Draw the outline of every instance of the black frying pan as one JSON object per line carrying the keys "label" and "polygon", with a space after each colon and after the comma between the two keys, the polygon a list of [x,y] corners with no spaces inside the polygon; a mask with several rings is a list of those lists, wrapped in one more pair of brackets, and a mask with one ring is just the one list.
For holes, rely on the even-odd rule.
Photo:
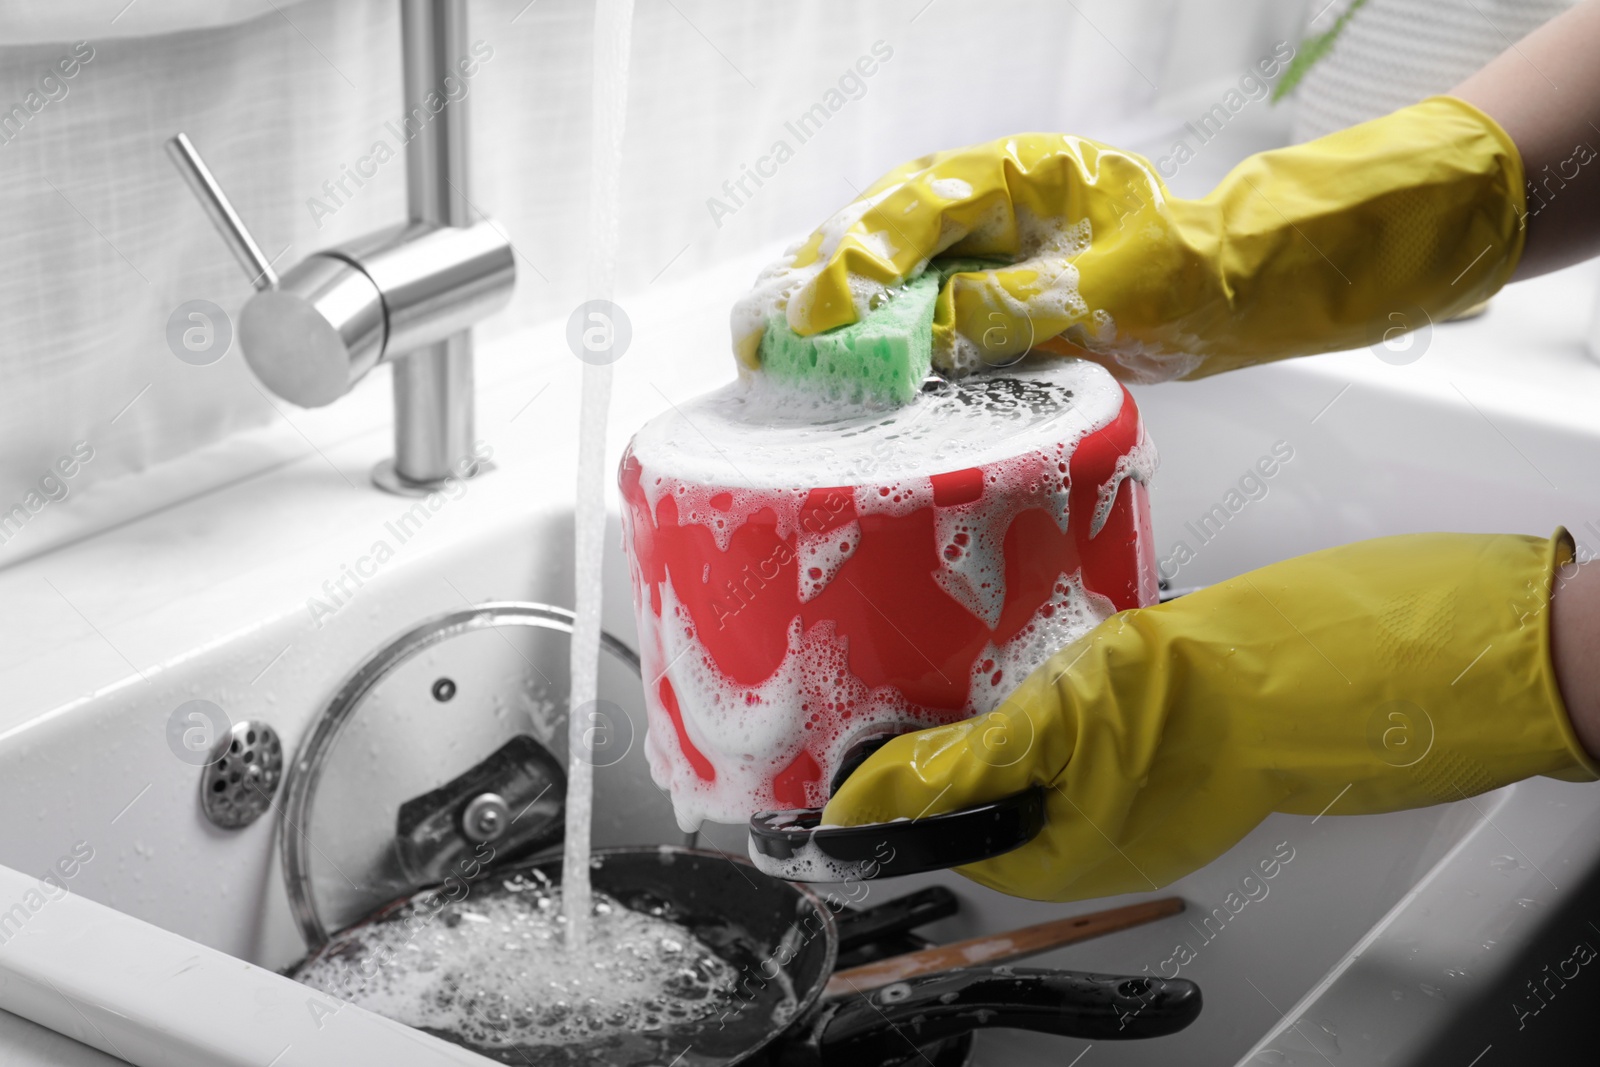
{"label": "black frying pan", "polygon": [[[593,886],[635,910],[658,910],[686,926],[740,972],[735,995],[717,1015],[652,1033],[628,1033],[594,1046],[482,1048],[447,1033],[437,1034],[500,1062],[530,1067],[604,1064],[625,1067],[670,1063],[683,1067],[741,1064],[780,1064],[784,1067],[843,1067],[917,1057],[919,1046],[939,1044],[984,1027],[1008,1027],[1094,1040],[1161,1036],[1184,1028],[1199,1015],[1201,991],[1190,981],[1001,967],[945,972],[889,986],[869,994],[823,1001],[820,994],[835,966],[840,938],[836,914],[845,910],[846,901],[764,875],[747,863],[720,853],[663,846],[604,850],[594,853]],[[321,954],[348,950],[368,924],[404,921],[434,889],[392,904],[334,936],[320,952],[290,969],[291,976]],[[559,859],[497,867],[486,879],[537,871],[559,881]]]}

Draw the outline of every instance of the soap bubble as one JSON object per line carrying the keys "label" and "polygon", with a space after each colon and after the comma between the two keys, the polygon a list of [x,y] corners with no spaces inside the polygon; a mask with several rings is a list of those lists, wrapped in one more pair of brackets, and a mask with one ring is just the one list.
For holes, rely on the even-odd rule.
{"label": "soap bubble", "polygon": [[[477,884],[470,898],[443,900],[434,889],[422,892],[376,922],[361,924],[333,937],[327,948],[300,967],[293,977],[307,986],[405,1024],[426,1029],[460,1043],[514,1055],[493,1057],[507,1063],[610,1062],[605,1047],[706,1020],[735,1007],[739,971],[691,930],[668,917],[639,911],[597,890],[587,942],[568,945],[560,889],[535,871],[491,878]],[[581,1056],[530,1054],[532,1048],[589,1052]],[[775,1010],[794,1010],[792,993],[774,1005]]]}

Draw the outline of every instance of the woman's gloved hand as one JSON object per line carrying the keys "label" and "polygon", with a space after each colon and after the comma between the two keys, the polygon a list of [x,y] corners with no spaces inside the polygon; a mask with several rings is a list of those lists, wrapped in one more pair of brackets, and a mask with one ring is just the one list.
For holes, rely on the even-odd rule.
{"label": "woman's gloved hand", "polygon": [[1047,792],[1047,824],[1038,837],[1020,849],[959,871],[1002,892],[1038,899],[1068,900],[1156,889],[1215,859],[1273,811],[1316,816],[1383,812],[1460,799],[1533,775],[1589,780],[1600,774],[1574,736],[1553,672],[1549,632],[1552,582],[1573,565],[1573,541],[1561,530],[1552,538],[1441,534],[1399,536],[1353,544],[1270,565],[1163,605],[1121,612],[1052,658],[990,715],[895,738],[845,781],[824,812],[825,823],[856,824],[956,810],[1043,785]]}
{"label": "woman's gloved hand", "polygon": [[857,321],[894,286],[925,271],[934,257],[982,258],[998,265],[956,274],[942,286],[934,319],[934,365],[951,374],[1011,362],[1033,347],[1095,356],[1121,377],[1147,381],[1192,377],[1290,356],[1363,346],[1395,328],[1408,329],[1457,313],[1487,298],[1509,279],[1523,248],[1524,176],[1517,148],[1495,122],[1461,99],[1438,97],[1312,142],[1250,156],[1202,200],[1174,199],[1148,160],[1086,139],[1058,134],[1026,134],[920,158],[887,174],[762,277],[732,313],[735,351],[746,367],[756,367],[765,323],[779,313],[803,337]]}

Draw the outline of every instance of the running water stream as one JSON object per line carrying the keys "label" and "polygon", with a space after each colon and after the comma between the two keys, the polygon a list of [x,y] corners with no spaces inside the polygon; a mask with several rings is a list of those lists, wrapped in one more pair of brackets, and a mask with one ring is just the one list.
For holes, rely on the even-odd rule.
{"label": "running water stream", "polygon": [[[592,903],[589,866],[593,783],[593,712],[597,695],[605,501],[607,420],[612,380],[611,364],[585,361],[582,376],[575,523],[575,621],[571,645],[569,719],[569,758],[563,874],[563,909],[569,949],[576,949],[586,942]],[[588,299],[609,300],[613,294],[617,257],[620,172],[629,68],[633,0],[597,0],[594,25],[591,162],[592,181],[589,217]]]}
{"label": "running water stream", "polygon": [[[732,1001],[738,970],[758,966],[763,949],[738,930],[701,923],[691,930],[669,903],[592,891],[590,859],[594,730],[607,725],[595,716],[601,629],[601,567],[606,511],[606,441],[612,367],[586,359],[582,372],[575,526],[575,620],[571,644],[568,783],[563,871],[559,888],[538,867],[485,877],[463,898],[433,888],[337,935],[294,973],[299,981],[506,1062],[525,1066],[683,1061],[677,1034],[722,1012]],[[594,35],[592,178],[586,312],[607,312],[614,285],[618,240],[619,183],[633,0],[597,0]],[[761,1010],[793,1013],[795,1002],[792,986],[774,982]]]}

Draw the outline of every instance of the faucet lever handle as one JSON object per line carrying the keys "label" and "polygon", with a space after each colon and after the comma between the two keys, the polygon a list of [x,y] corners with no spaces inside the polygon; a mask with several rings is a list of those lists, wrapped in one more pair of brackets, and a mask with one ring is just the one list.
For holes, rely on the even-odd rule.
{"label": "faucet lever handle", "polygon": [[175,165],[252,284],[258,290],[274,289],[278,283],[278,276],[191,141],[181,131],[166,142],[166,148]]}

